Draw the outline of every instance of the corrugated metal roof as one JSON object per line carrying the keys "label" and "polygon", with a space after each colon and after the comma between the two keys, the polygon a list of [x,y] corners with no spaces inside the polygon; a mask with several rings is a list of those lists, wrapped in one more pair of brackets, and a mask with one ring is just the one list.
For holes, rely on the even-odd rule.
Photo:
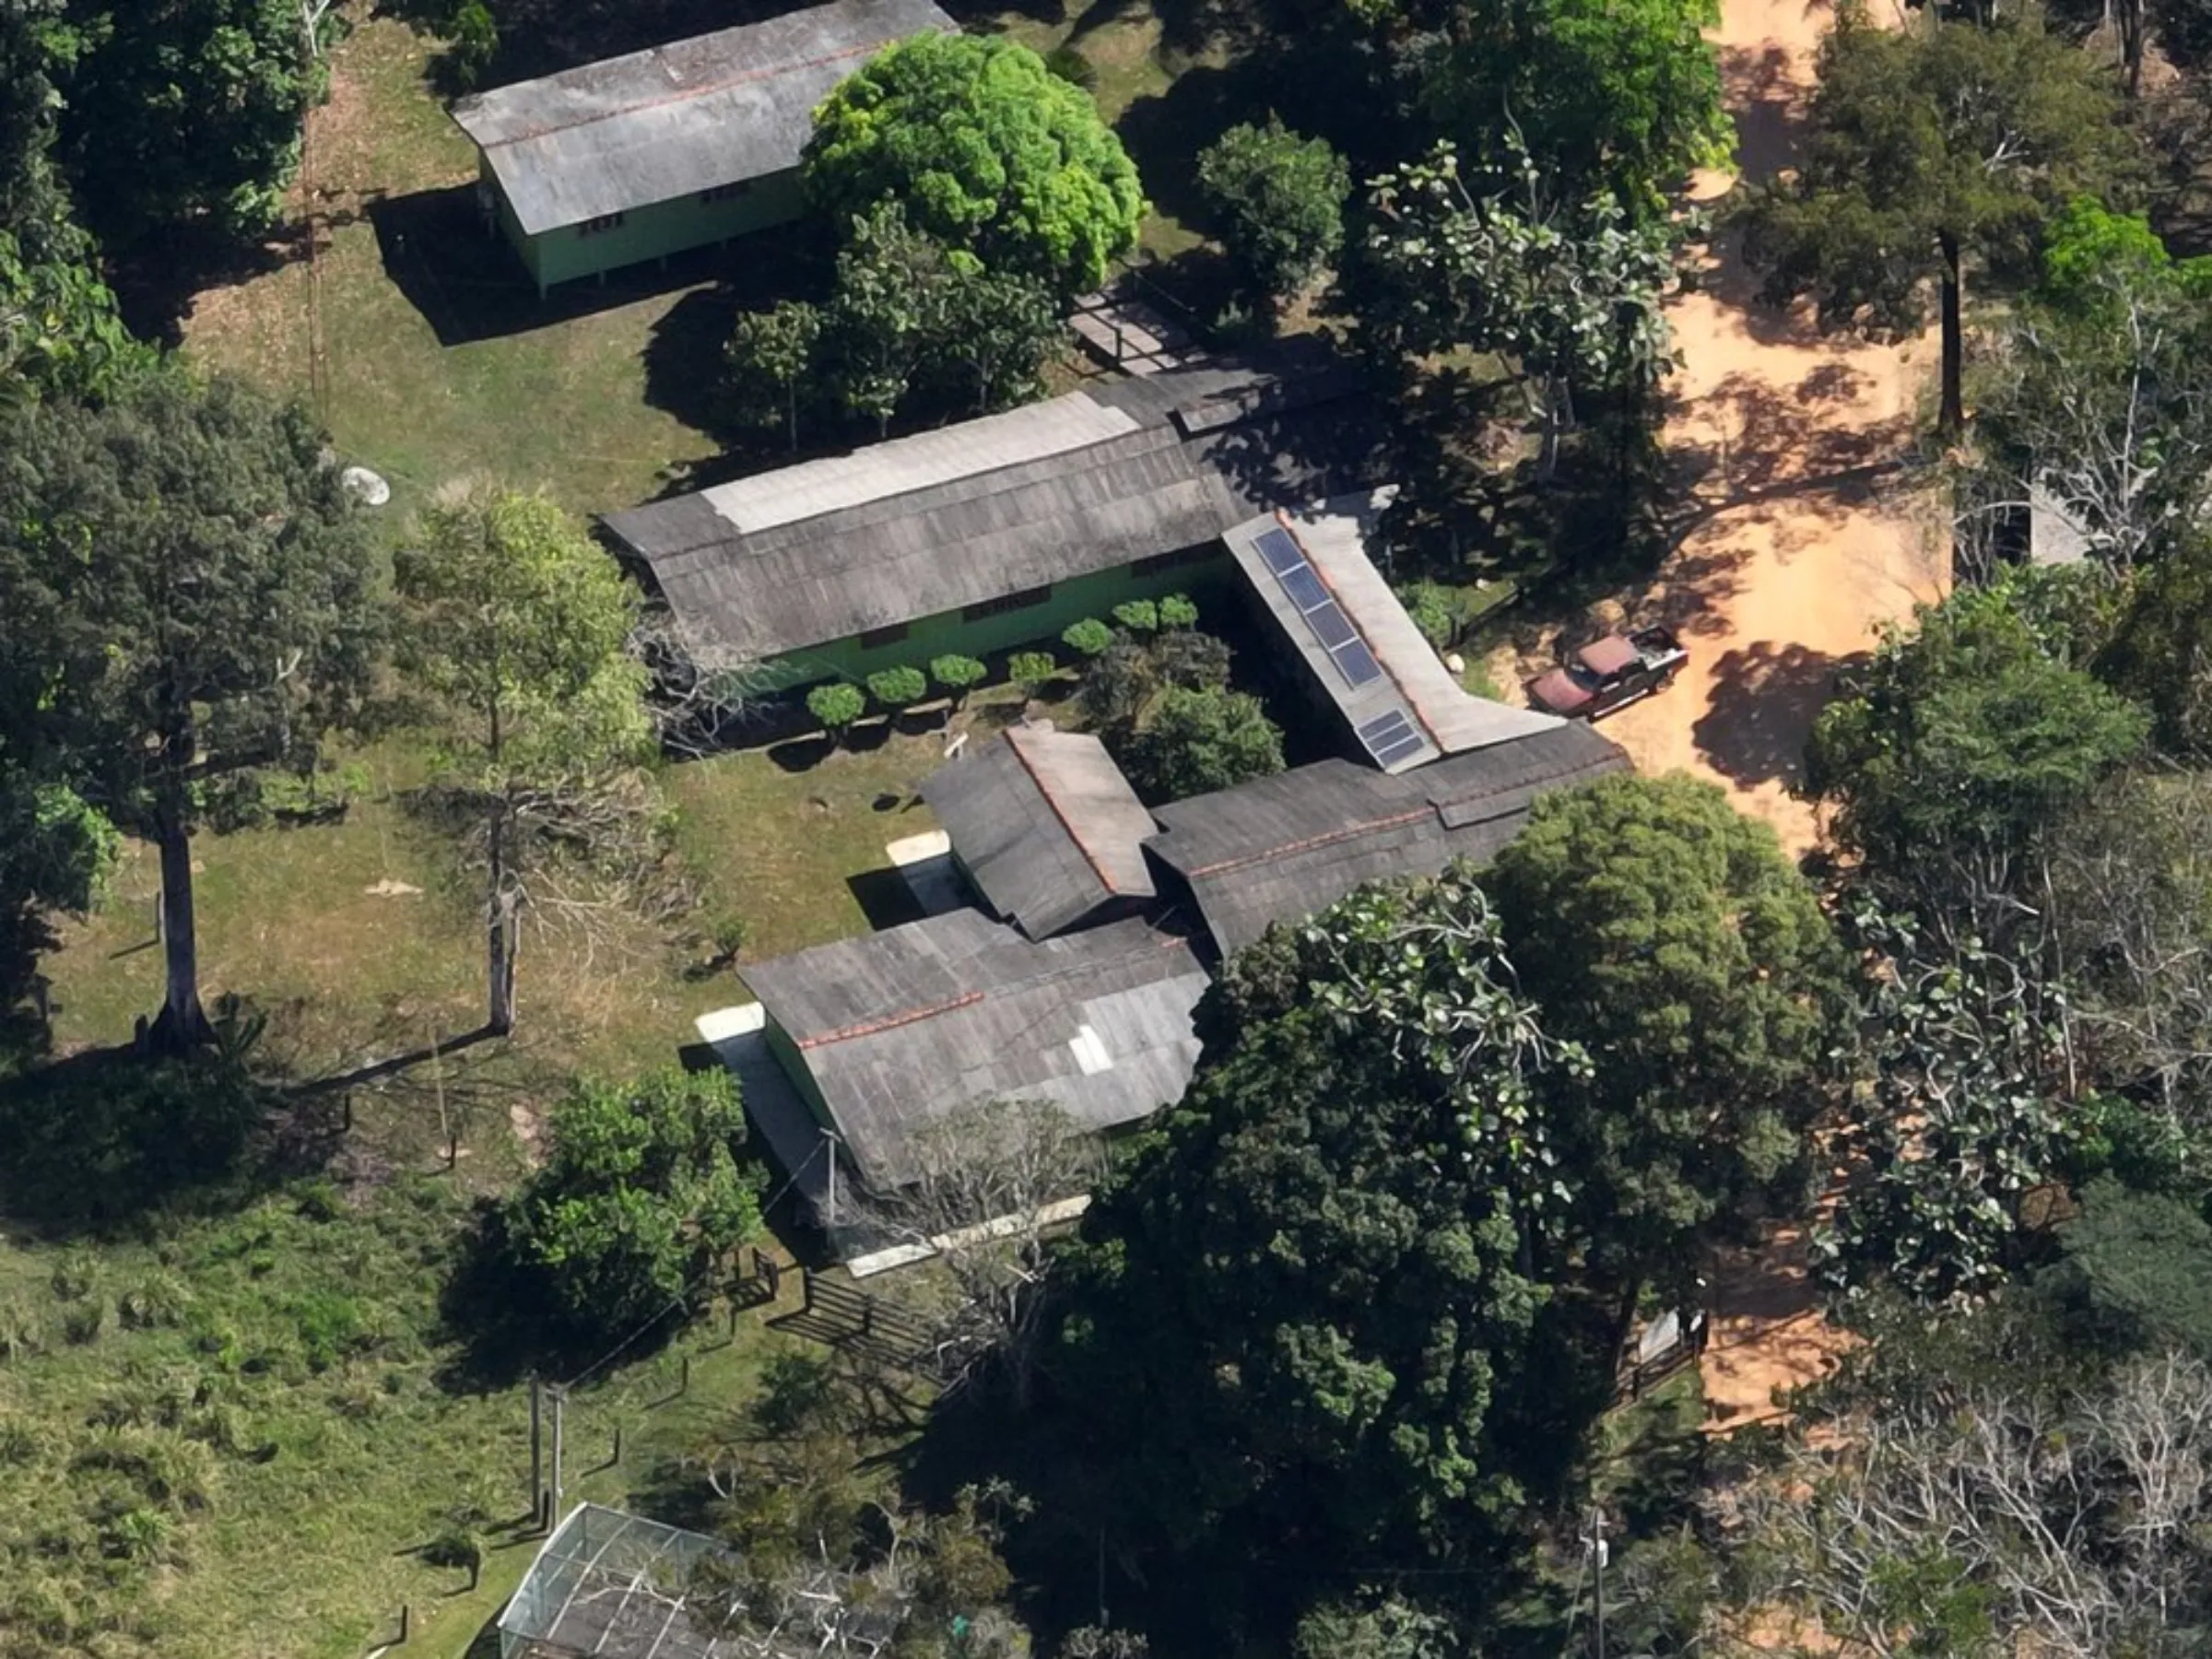
{"label": "corrugated metal roof", "polygon": [[1228,955],[1257,940],[1272,924],[1310,917],[1369,881],[1436,874],[1456,856],[1485,863],[1517,833],[1538,795],[1630,768],[1618,747],[1583,723],[1561,723],[1549,729],[1447,758],[1402,774],[1389,775],[1339,759],[1327,760],[1157,809],[1164,831],[1146,843],[1149,852],[1186,883],[1218,948]]}
{"label": "corrugated metal roof", "polygon": [[835,86],[883,45],[925,31],[957,27],[931,0],[840,0],[767,21],[710,33],[465,98],[453,106],[453,118],[481,148],[524,229],[532,235],[794,169],[810,137],[814,110]]}
{"label": "corrugated metal roof", "polygon": [[[769,658],[1206,543],[1264,509],[1307,502],[1380,476],[1381,433],[1353,375],[1313,348],[1300,347],[1240,363],[1167,371],[863,450],[836,463],[811,462],[717,489],[736,513],[776,498],[791,473],[807,488],[820,488],[827,511],[747,531],[704,491],[606,515],[606,528],[641,563],[691,639],[742,657]],[[1203,402],[1238,408],[1241,419],[1185,437],[1175,411]]]}
{"label": "corrugated metal roof", "polygon": [[1064,932],[1115,900],[1150,898],[1155,890],[1141,844],[1156,829],[1153,819],[1096,735],[1016,726],[977,750],[942,767],[922,784],[921,794],[951,838],[956,855],[993,910],[1035,939]]}
{"label": "corrugated metal roof", "polygon": [[[1311,675],[1355,733],[1394,713],[1403,717],[1415,735],[1382,767],[1392,773],[1405,772],[1449,754],[1516,739],[1558,726],[1559,717],[1472,696],[1451,675],[1370,558],[1366,545],[1395,491],[1389,487],[1332,499],[1311,508],[1279,511],[1234,526],[1223,537],[1248,582]],[[1329,598],[1368,647],[1382,674],[1361,686],[1348,684],[1299,602],[1274,574],[1260,549],[1260,537],[1275,529],[1287,533],[1317,575]]]}
{"label": "corrugated metal roof", "polygon": [[1181,1098],[1197,1059],[1191,1016],[1209,980],[1186,939],[1135,919],[1038,942],[968,910],[821,947],[746,969],[747,984],[800,1053],[864,1181],[882,1192],[915,1178],[912,1137],[923,1126],[971,1103],[998,1099],[1050,1100],[1084,1125],[1101,1131],[1135,1121]]}

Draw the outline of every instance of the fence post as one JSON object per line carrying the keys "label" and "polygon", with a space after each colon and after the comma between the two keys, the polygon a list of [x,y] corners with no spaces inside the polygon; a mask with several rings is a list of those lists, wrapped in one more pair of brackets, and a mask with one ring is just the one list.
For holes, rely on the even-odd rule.
{"label": "fence post", "polygon": [[680,1359],[678,1394],[688,1394],[690,1381],[691,1358],[687,1354]]}

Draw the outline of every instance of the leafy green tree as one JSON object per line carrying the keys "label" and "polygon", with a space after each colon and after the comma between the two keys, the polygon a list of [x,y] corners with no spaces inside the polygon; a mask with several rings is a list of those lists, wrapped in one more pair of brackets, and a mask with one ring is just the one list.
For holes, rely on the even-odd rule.
{"label": "leafy green tree", "polygon": [[1982,1294],[2002,1287],[2020,1265],[2019,1218],[2027,1198],[2058,1178],[2073,1156],[2084,1116],[2065,1101],[2064,1038],[2043,989],[2019,963],[1969,941],[1947,951],[1933,950],[1910,921],[1866,906],[1852,921],[1856,942],[1884,965],[1871,987],[1866,1011],[1874,1092],[1836,1138],[1836,1156],[1865,1173],[1812,1237],[1815,1268],[1830,1287],[1858,1296],[1887,1287],[1920,1302]]}
{"label": "leafy green tree", "polygon": [[908,397],[943,333],[949,271],[943,245],[912,225],[903,206],[895,200],[879,203],[851,221],[848,241],[837,257],[836,286],[823,323],[838,395],[848,412],[874,420],[880,438]]}
{"label": "leafy green tree", "polygon": [[1824,325],[1888,337],[1916,334],[1924,324],[1924,290],[1936,288],[1941,323],[1941,428],[1954,434],[1963,426],[1963,294],[1970,263],[2000,288],[2027,279],[2044,220],[2055,207],[2081,194],[2101,194],[2125,177],[2135,158],[2120,119],[2120,98],[2104,65],[2023,15],[1989,26],[1927,16],[1903,30],[1877,25],[1861,0],[1846,0],[1822,49],[1799,164],[1759,192],[1747,208],[1746,256],[1766,273],[1766,297],[1779,304],[1809,295]]}
{"label": "leafy green tree", "polygon": [[957,708],[973,688],[982,683],[988,677],[988,667],[978,659],[955,653],[935,657],[928,664],[931,679],[951,696]]}
{"label": "leafy green tree", "polygon": [[[64,84],[63,147],[87,218],[113,244],[126,243],[159,227],[206,218],[229,234],[251,235],[274,223],[298,159],[303,115],[326,92],[326,66],[304,38],[303,9],[297,0],[168,0],[159,6],[83,2],[70,15],[79,48]],[[336,24],[328,7],[318,7],[325,29]]]}
{"label": "leafy green tree", "polygon": [[398,639],[400,663],[429,700],[441,743],[427,801],[458,831],[466,860],[483,875],[490,1031],[512,1030],[521,920],[534,906],[584,922],[590,910],[555,899],[580,897],[572,886],[623,888],[650,879],[657,865],[666,815],[642,767],[651,755],[653,725],[644,700],[648,674],[627,650],[641,607],[639,594],[581,523],[545,497],[478,487],[451,490],[429,507],[394,563],[404,621]]}
{"label": "leafy green tree", "polygon": [[737,1161],[747,1129],[735,1085],[724,1069],[690,1073],[671,1065],[626,1084],[580,1078],[547,1117],[544,1160],[506,1206],[504,1235],[514,1265],[541,1288],[569,1340],[583,1344],[621,1337],[674,1305],[690,1306],[711,1290],[711,1276],[735,1248],[759,1235],[762,1181],[759,1169]]}
{"label": "leafy green tree", "polygon": [[1563,201],[1607,194],[1640,219],[1658,219],[1677,185],[1694,169],[1725,166],[1734,144],[1715,53],[1703,33],[1720,21],[1717,0],[1454,0],[1421,9],[1435,17],[1440,33],[1416,41],[1426,112],[1473,154],[1494,157],[1523,142]]}
{"label": "leafy green tree", "polygon": [[1368,231],[1347,292],[1370,350],[1401,365],[1460,347],[1505,356],[1547,432],[1544,467],[1549,472],[1559,435],[1573,426],[1576,390],[1607,388],[1637,393],[1654,385],[1671,366],[1671,337],[1662,307],[1683,229],[1666,219],[1637,220],[1610,194],[1592,196],[1569,212],[1543,212],[1544,179],[1529,150],[1513,147],[1510,171],[1468,183],[1452,147],[1443,144],[1427,159],[1382,175],[1371,186]]}
{"label": "leafy green tree", "polygon": [[1197,179],[1231,255],[1257,291],[1279,302],[1294,299],[1321,276],[1340,252],[1344,236],[1343,209],[1352,189],[1348,166],[1325,140],[1292,134],[1272,112],[1265,127],[1247,123],[1231,127],[1198,156]]}
{"label": "leafy green tree", "polygon": [[150,838],[159,847],[167,990],[155,1032],[164,1043],[194,1044],[209,1034],[198,984],[192,838],[209,785],[230,773],[273,767],[311,768],[322,735],[355,714],[367,692],[381,627],[373,538],[307,416],[222,380],[199,387],[177,374],[135,379],[99,408],[59,401],[21,411],[0,434],[0,614],[7,618],[9,649],[0,655],[0,760],[18,757],[37,783],[65,786],[119,828]]}
{"label": "leafy green tree", "polygon": [[1095,659],[1105,652],[1113,642],[1112,629],[1103,621],[1096,618],[1085,618],[1072,625],[1062,633],[1062,641],[1084,659]]}
{"label": "leafy green tree", "polygon": [[1042,651],[1014,652],[1007,661],[1008,677],[1022,688],[1028,699],[1034,700],[1042,695],[1045,689],[1059,678],[1059,665],[1051,653]]}
{"label": "leafy green tree", "polygon": [[1083,1218],[1062,1310],[1060,1381],[1100,1456],[1106,1524],[1124,1548],[1148,1546],[1144,1570],[1168,1593],[1199,1583],[1226,1625],[1263,1618],[1287,1625],[1346,1562],[1388,1562],[1394,1571],[1476,1571],[1556,1488],[1611,1387],[1611,1359],[1556,1289],[1575,1249],[1568,1226],[1578,1171],[1562,1164],[1541,1104],[1549,1072],[1583,1063],[1540,1030],[1535,1006],[1515,990],[1496,923],[1480,889],[1463,867],[1427,885],[1365,888],[1298,929],[1278,929],[1234,959],[1200,1012],[1205,1055],[1190,1091],[1137,1146]]}
{"label": "leafy green tree", "polygon": [[1816,723],[1807,749],[1804,789],[1830,809],[1829,829],[1839,845],[1861,858],[1870,873],[1947,912],[2015,888],[2021,859],[2040,834],[2143,750],[2148,724],[2142,712],[2069,660],[2076,650],[2064,632],[2042,626],[2035,613],[2034,575],[2024,573],[1993,587],[1962,589],[1937,606],[1921,607],[1912,630],[1891,629],[1864,671],[1852,675]]}
{"label": "leafy green tree", "polygon": [[1766,1205],[1790,1209],[1809,1177],[1807,1127],[1826,1102],[1834,1051],[1844,1042],[1853,995],[1848,962],[1814,889],[1786,860],[1770,827],[1739,814],[1718,787],[1688,778],[1619,775],[1538,799],[1526,828],[1500,854],[1487,878],[1523,988],[1545,1011],[1547,1030],[1586,1049],[1593,1069],[1559,1084],[1552,1130],[1590,1207],[1591,1269],[1619,1296],[1622,1335],[1642,1286],[1658,1278],[1680,1306],[1691,1296],[1700,1247]]}
{"label": "leafy green tree", "polygon": [[17,1016],[33,989],[40,954],[56,942],[47,918],[55,912],[83,915],[101,901],[121,851],[121,838],[108,820],[64,784],[37,782],[29,772],[0,759],[0,1079],[44,1047],[44,1021]]}
{"label": "leafy green tree", "polygon": [[132,337],[119,317],[113,295],[87,265],[62,259],[29,265],[21,258],[14,237],[0,229],[0,406],[15,406],[41,396],[64,396],[94,401],[112,394],[131,375],[149,371],[158,360],[155,352]]}
{"label": "leafy green tree", "polygon": [[927,695],[929,681],[920,669],[908,665],[901,665],[870,674],[866,678],[867,692],[881,705],[895,712],[920,701]]}
{"label": "leafy green tree", "polygon": [[1135,167],[1087,94],[1051,74],[1035,52],[1001,38],[932,32],[888,47],[837,88],[818,110],[804,168],[809,192],[820,206],[841,221],[864,215],[886,200],[901,204],[916,226],[954,250],[971,253],[988,269],[1034,276],[1061,299],[1102,282],[1110,261],[1134,245],[1146,206]]}
{"label": "leafy green tree", "polygon": [[810,383],[824,321],[820,309],[804,300],[782,300],[767,312],[742,312],[735,320],[726,351],[729,371],[728,388],[732,400],[745,418],[757,421],[782,416],[792,450],[799,445],[798,414],[801,390]]}
{"label": "leafy green tree", "polygon": [[943,329],[932,350],[935,374],[948,387],[959,387],[959,400],[979,414],[1015,406],[1039,395],[1043,367],[1065,338],[1061,312],[1051,290],[1037,279],[1019,274],[973,268],[956,257],[950,261],[951,279],[943,310]]}
{"label": "leafy green tree", "polygon": [[2212,1359],[2212,1230],[2197,1206],[2172,1194],[2136,1192],[2108,1175],[2088,1184],[2081,1194],[2079,1212],[2060,1232],[2065,1258],[2038,1277],[2037,1290],[2066,1310],[2073,1328],[2088,1331],[2113,1352],[2133,1353],[2183,1349],[2201,1359]]}
{"label": "leafy green tree", "polygon": [[1188,688],[1170,686],[1148,712],[1143,727],[1121,756],[1133,785],[1144,798],[1159,804],[1212,792],[1283,770],[1282,734],[1253,695],[1215,688]]}
{"label": "leafy green tree", "polygon": [[1159,627],[1164,629],[1185,629],[1194,627],[1199,618],[1198,606],[1187,594],[1171,593],[1158,601],[1157,615]]}
{"label": "leafy green tree", "polygon": [[2151,712],[2156,745],[2163,754],[2197,765],[2212,755],[2212,539],[2195,533],[2169,556],[2141,571],[2130,587],[2127,603],[2112,636],[2095,661],[2099,677]]}
{"label": "leafy green tree", "polygon": [[834,739],[841,739],[844,734],[865,712],[865,698],[859,688],[845,681],[831,681],[815,687],[807,692],[806,702],[809,712]]}

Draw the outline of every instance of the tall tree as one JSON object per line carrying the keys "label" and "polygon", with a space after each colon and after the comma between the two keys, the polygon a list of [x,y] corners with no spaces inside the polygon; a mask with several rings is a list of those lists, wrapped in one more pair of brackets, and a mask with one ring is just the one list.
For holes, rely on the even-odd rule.
{"label": "tall tree", "polygon": [[791,450],[799,448],[799,406],[801,389],[809,383],[823,322],[820,308],[803,300],[782,300],[768,311],[738,313],[726,349],[731,399],[743,418],[756,421],[783,418]]}
{"label": "tall tree", "polygon": [[[430,799],[460,830],[467,855],[484,876],[489,1030],[501,1034],[513,1029],[519,924],[526,909],[566,898],[563,874],[618,888],[649,879],[657,865],[663,817],[656,793],[639,770],[652,752],[653,720],[645,705],[646,670],[627,651],[641,604],[638,594],[580,523],[546,498],[478,487],[453,490],[431,505],[394,568],[403,608],[399,661],[435,701],[444,742]],[[582,901],[559,906],[580,919],[591,913]]]}
{"label": "tall tree", "polygon": [[1776,304],[1810,296],[1824,327],[1855,329],[1881,338],[1916,333],[1924,324],[1926,288],[1937,290],[1941,332],[1941,428],[1954,434],[1963,426],[1964,288],[1971,265],[1999,287],[2027,280],[2046,215],[2078,194],[2105,194],[2128,176],[2136,158],[2106,67],[2023,15],[1987,26],[1925,14],[1901,31],[1877,25],[1862,0],[1845,0],[1822,47],[1799,165],[1751,197],[1746,208],[1746,252]]}
{"label": "tall tree", "polygon": [[1514,989],[1488,902],[1464,868],[1429,885],[1367,888],[1296,930],[1279,930],[1234,959],[1201,1013],[1206,1049],[1198,1078],[1086,1215],[1065,1302],[1057,1371],[1094,1448],[1104,1450],[1108,1530],[1118,1547],[1155,1551],[1147,1573],[1197,1572],[1222,1619],[1295,1619],[1300,1604],[1354,1563],[1386,1562],[1394,1569],[1470,1568],[1516,1528],[1557,1480],[1611,1381],[1601,1341],[1582,1343],[1576,1305],[1559,1289],[1576,1250],[1568,1225],[1581,1172],[1565,1165],[1540,1101],[1546,1073],[1581,1061],[1542,1034],[1535,1007]]}
{"label": "tall tree", "polygon": [[120,827],[152,838],[159,848],[167,991],[156,1031],[167,1042],[194,1043],[208,1031],[199,989],[191,840],[205,783],[226,771],[311,764],[321,735],[352,713],[366,692],[378,631],[374,547],[368,528],[306,416],[221,380],[203,388],[166,373],[136,382],[98,409],[59,401],[19,413],[0,439],[0,612],[8,618],[10,647],[0,665],[0,750],[41,778],[65,782]]}
{"label": "tall tree", "polygon": [[1788,1209],[1802,1197],[1808,1173],[1806,1128],[1824,1105],[1853,1006],[1850,967],[1812,886],[1786,861],[1771,828],[1739,814],[1718,787],[1678,775],[1657,779],[1622,775],[1543,798],[1487,877],[1522,984],[1544,1010],[1548,1031],[1583,1045],[1593,1063],[1588,1072],[1551,1080],[1554,1131],[1581,1175],[1594,1247],[1591,1264],[1617,1288],[1623,1336],[1639,1291],[1654,1278],[1688,1306],[1700,1242],[1747,1220],[1763,1206]]}
{"label": "tall tree", "polygon": [[1050,73],[1036,52],[995,37],[931,32],[888,47],[840,85],[818,109],[804,167],[808,191],[841,223],[888,199],[901,204],[914,224],[953,250],[973,254],[989,268],[1035,276],[1063,300],[1103,281],[1110,260],[1132,247],[1146,207],[1135,169],[1087,93]]}

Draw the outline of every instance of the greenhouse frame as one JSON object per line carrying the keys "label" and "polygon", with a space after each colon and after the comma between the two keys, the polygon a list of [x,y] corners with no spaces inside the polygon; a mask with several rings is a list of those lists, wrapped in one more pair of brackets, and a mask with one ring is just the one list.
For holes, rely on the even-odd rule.
{"label": "greenhouse frame", "polygon": [[572,1510],[546,1541],[499,1621],[500,1659],[735,1659],[758,1653],[758,1641],[743,1647],[729,1628],[734,1608],[727,1587],[728,1576],[715,1568],[735,1565],[735,1557],[707,1536],[586,1502]]}

